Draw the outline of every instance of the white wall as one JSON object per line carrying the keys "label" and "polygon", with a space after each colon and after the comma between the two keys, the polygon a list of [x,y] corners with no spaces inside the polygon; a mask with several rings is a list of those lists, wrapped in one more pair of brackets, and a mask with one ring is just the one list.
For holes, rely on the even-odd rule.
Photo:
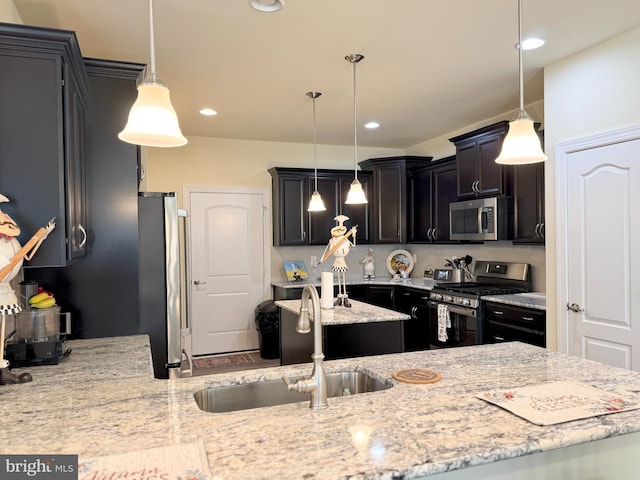
{"label": "white wall", "polygon": [[0,0],[0,22],[22,24],[24,23],[22,19],[18,13],[15,7],[13,0]]}
{"label": "white wall", "polygon": [[555,272],[558,246],[555,240],[556,206],[555,146],[558,142],[585,137],[598,133],[640,124],[640,63],[637,56],[640,51],[640,27],[545,68],[545,149],[549,158],[545,166],[546,198],[546,211],[545,215],[547,239],[547,315],[548,343],[550,348],[557,349],[557,326],[555,314],[557,307]]}
{"label": "white wall", "polygon": [[[414,155],[431,156],[436,160],[455,154],[455,146],[448,139],[503,120],[510,120],[516,115],[517,109],[494,117],[483,120],[474,124],[465,126],[457,130],[409,147],[406,151],[406,155]],[[534,121],[542,123],[544,116],[544,103],[543,100],[526,105],[525,108]]]}
{"label": "white wall", "polygon": [[[180,195],[183,185],[209,185],[271,187],[271,177],[267,170],[274,166],[314,168],[313,145],[273,142],[251,141],[203,137],[188,137],[189,142],[186,146],[177,148],[143,148],[143,154],[146,176],[141,188],[148,191],[177,191]],[[353,147],[317,145],[318,168],[354,169]],[[403,155],[405,151],[398,149],[390,149],[358,147],[358,161],[374,157]]]}

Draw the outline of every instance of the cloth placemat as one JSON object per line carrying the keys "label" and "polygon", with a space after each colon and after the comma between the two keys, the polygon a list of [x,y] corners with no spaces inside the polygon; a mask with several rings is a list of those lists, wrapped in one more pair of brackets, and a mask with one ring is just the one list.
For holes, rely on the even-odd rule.
{"label": "cloth placemat", "polygon": [[80,458],[78,469],[78,480],[101,479],[128,479],[149,478],[167,480],[212,480],[212,475],[210,471],[203,442],[201,440],[192,443],[175,445],[87,459]]}
{"label": "cloth placemat", "polygon": [[548,383],[526,387],[488,391],[478,394],[477,397],[500,407],[537,425],[550,425],[607,414],[631,410],[640,408],[640,404],[636,401],[629,401],[584,383],[576,381],[569,380]]}

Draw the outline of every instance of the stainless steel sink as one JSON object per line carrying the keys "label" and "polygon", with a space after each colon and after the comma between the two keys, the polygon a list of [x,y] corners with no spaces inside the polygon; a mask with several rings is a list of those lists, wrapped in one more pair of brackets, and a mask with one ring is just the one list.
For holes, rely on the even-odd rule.
{"label": "stainless steel sink", "polygon": [[[287,390],[287,386],[280,380],[270,380],[245,384],[207,388],[194,393],[195,401],[200,409],[207,412],[227,412],[300,402],[309,402],[309,393],[300,393]],[[377,379],[363,372],[347,371],[326,374],[327,385],[328,389],[327,397],[330,398],[379,391],[390,388],[392,383]]]}

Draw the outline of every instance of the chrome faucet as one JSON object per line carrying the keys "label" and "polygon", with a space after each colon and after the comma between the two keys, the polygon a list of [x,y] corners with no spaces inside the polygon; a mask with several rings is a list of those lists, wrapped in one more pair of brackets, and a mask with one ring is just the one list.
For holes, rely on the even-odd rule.
{"label": "chrome faucet", "polygon": [[[286,377],[282,378],[289,391],[295,391],[303,393],[308,392],[311,394],[310,408],[315,409],[320,409],[328,406],[327,399],[327,384],[323,365],[324,355],[322,351],[322,339],[323,335],[322,328],[320,302],[317,290],[313,285],[306,285],[302,291],[301,304],[298,321],[296,328],[297,333],[307,334],[311,331],[310,324],[311,319],[314,323],[314,352],[311,357],[313,361],[313,370],[311,376],[302,378],[293,383]],[[313,313],[313,319],[309,310],[309,298],[311,298]]]}

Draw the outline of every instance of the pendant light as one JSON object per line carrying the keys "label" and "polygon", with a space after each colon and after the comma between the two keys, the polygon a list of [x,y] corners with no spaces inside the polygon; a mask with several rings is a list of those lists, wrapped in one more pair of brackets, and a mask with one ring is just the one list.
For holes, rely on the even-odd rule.
{"label": "pendant light", "polygon": [[138,96],[130,111],[127,123],[123,131],[118,134],[119,139],[128,143],[153,147],[176,147],[185,145],[188,141],[182,134],[178,122],[177,116],[171,102],[169,88],[161,82],[156,72],[153,18],[153,0],[149,0],[150,57],[150,64],[142,83],[138,87]]}
{"label": "pendant light", "polygon": [[350,54],[344,57],[345,59],[353,64],[353,88],[354,134],[354,179],[350,187],[345,204],[364,204],[368,203],[364,192],[362,186],[357,177],[357,171],[358,167],[357,162],[357,113],[356,90],[356,64],[362,60],[364,56],[360,54]]}
{"label": "pendant light", "polygon": [[504,140],[501,153],[495,161],[500,164],[513,165],[521,165],[542,162],[548,158],[542,151],[540,140],[534,128],[534,124],[533,120],[524,109],[523,53],[522,42],[522,0],[518,0],[518,37],[519,73],[520,103],[520,109],[516,115],[509,124],[509,130]]}
{"label": "pendant light", "polygon": [[309,212],[322,211],[326,211],[326,208],[317,188],[318,181],[317,170],[317,145],[316,141],[317,137],[316,118],[316,99],[322,94],[319,92],[307,92],[306,95],[312,99],[313,105],[313,130],[314,152],[314,176],[315,182],[314,191],[311,197],[308,209]]}

